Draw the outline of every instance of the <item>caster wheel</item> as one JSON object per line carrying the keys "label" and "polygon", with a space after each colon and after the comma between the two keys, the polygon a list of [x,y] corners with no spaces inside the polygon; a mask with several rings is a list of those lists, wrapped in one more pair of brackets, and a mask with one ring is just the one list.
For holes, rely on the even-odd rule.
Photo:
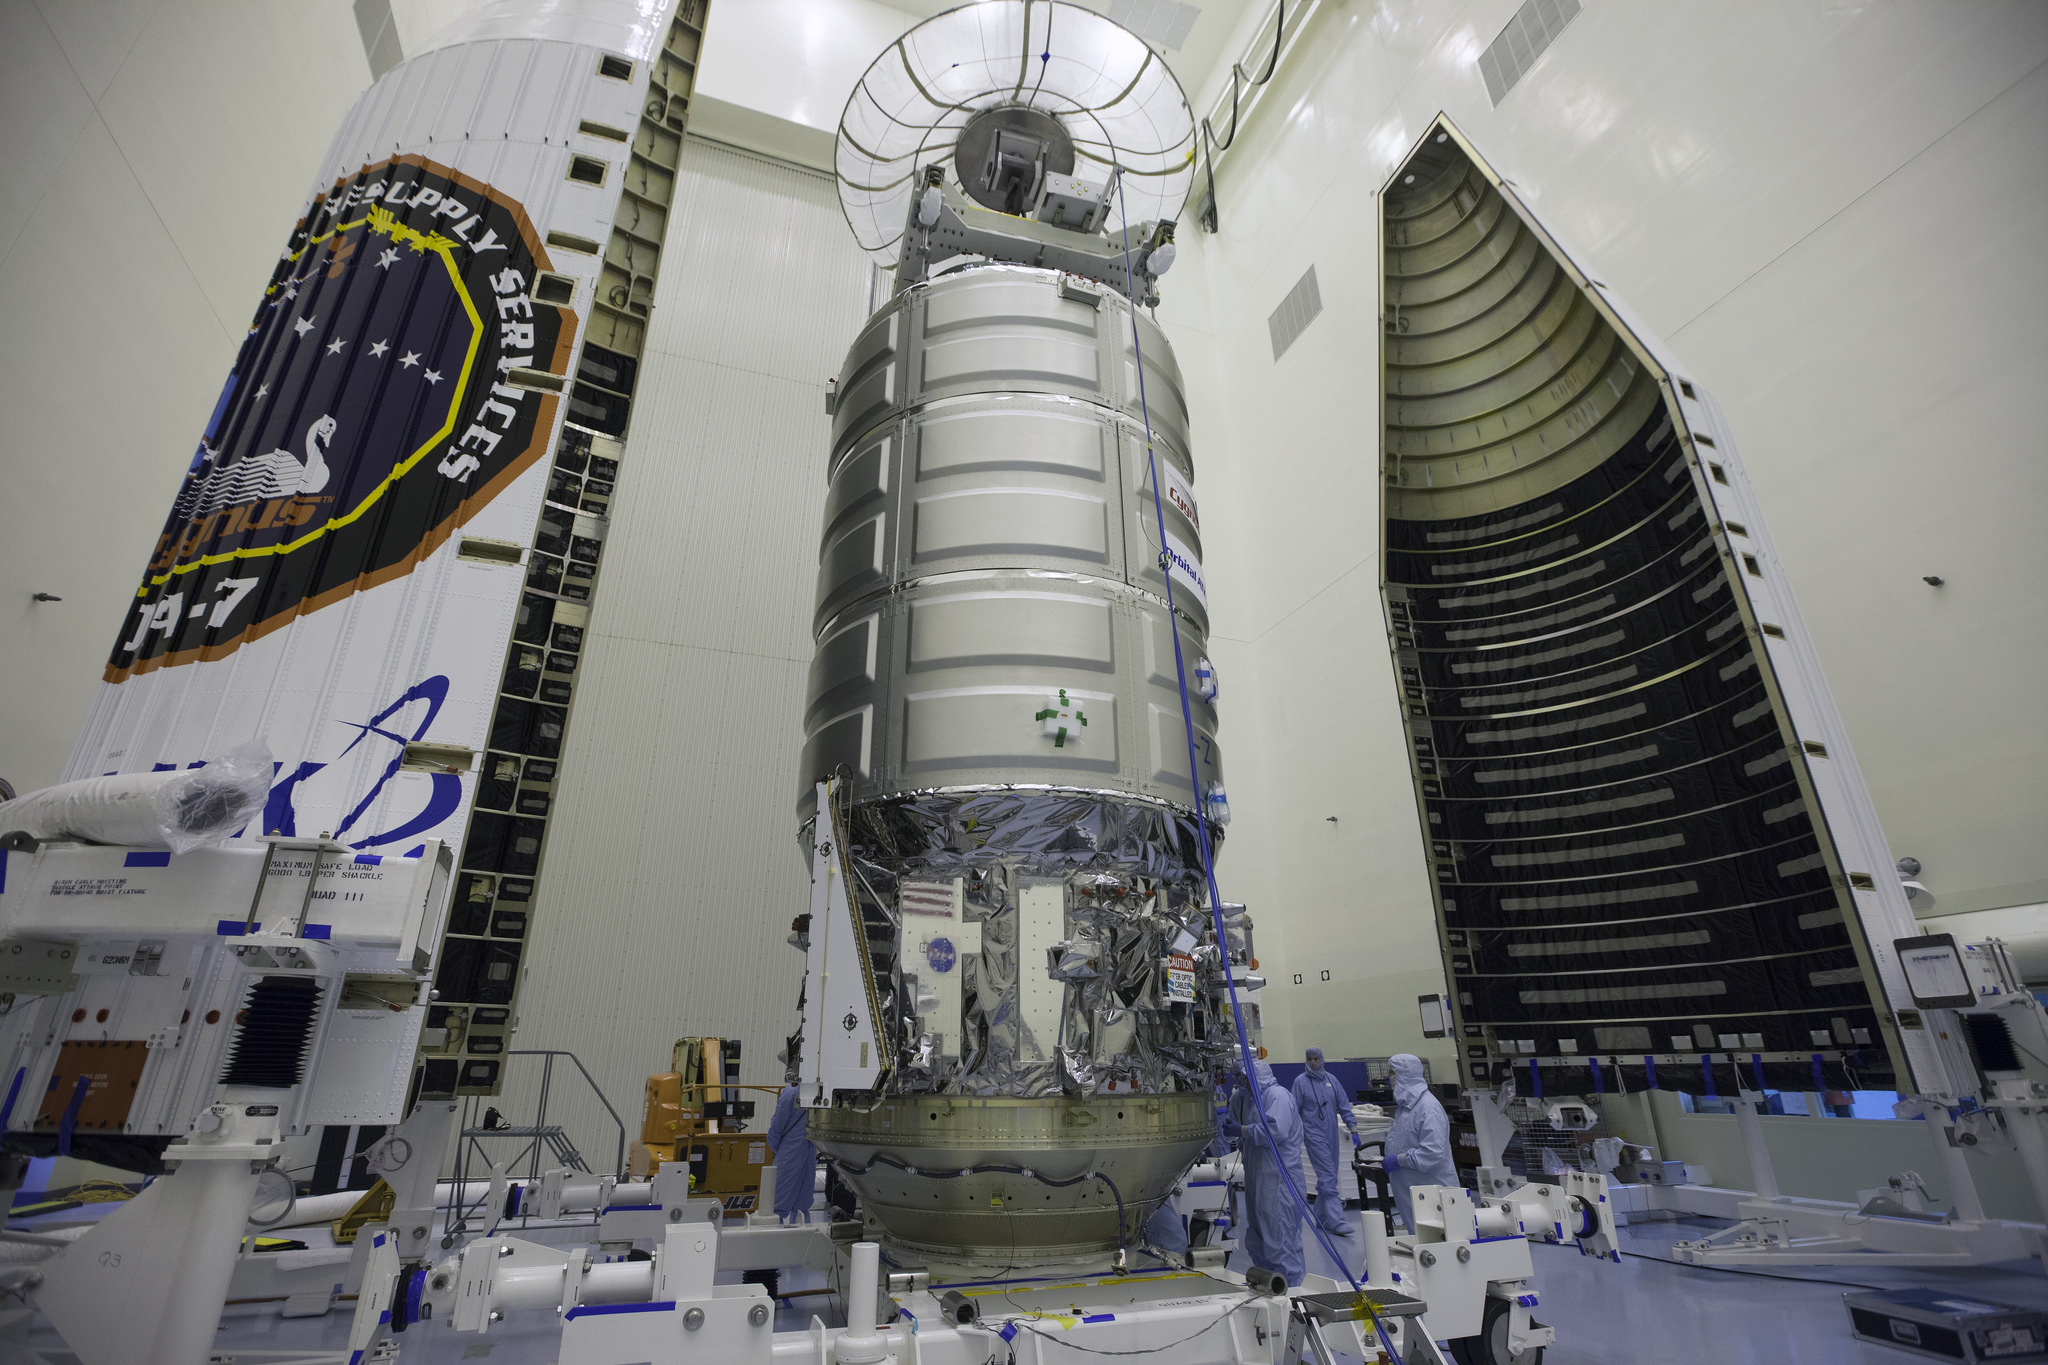
{"label": "caster wheel", "polygon": [[444,1250],[453,1248],[456,1238],[451,1234],[443,1236],[440,1245]]}
{"label": "caster wheel", "polygon": [[1540,1365],[1544,1352],[1541,1346],[1518,1352],[1511,1352],[1508,1347],[1510,1306],[1506,1301],[1488,1297],[1480,1334],[1476,1336],[1454,1339],[1449,1342],[1451,1354],[1457,1365]]}

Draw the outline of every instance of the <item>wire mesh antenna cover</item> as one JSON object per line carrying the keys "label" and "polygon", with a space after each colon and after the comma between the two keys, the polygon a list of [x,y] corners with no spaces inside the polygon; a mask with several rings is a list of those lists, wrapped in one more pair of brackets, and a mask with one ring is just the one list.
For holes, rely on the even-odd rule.
{"label": "wire mesh antenna cover", "polygon": [[221,1084],[287,1089],[301,1081],[306,1049],[310,1040],[322,992],[317,982],[308,976],[264,976],[251,987],[238,1017],[238,1031],[221,1078]]}
{"label": "wire mesh antenna cover", "polygon": [[1278,361],[1312,321],[1319,316],[1323,308],[1315,269],[1312,264],[1269,317],[1269,330],[1274,361]]}
{"label": "wire mesh antenna cover", "polygon": [[1478,65],[1492,103],[1496,108],[1581,10],[1580,0],[1526,0],[1496,38],[1479,56]]}

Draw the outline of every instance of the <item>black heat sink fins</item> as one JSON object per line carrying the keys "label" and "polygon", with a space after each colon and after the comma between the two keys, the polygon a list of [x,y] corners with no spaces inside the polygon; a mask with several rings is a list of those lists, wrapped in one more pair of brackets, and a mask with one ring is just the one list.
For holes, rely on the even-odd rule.
{"label": "black heat sink fins", "polygon": [[307,975],[276,975],[259,978],[250,988],[238,1018],[237,1028],[220,1084],[285,1089],[300,1083],[317,1016],[322,991],[316,981]]}

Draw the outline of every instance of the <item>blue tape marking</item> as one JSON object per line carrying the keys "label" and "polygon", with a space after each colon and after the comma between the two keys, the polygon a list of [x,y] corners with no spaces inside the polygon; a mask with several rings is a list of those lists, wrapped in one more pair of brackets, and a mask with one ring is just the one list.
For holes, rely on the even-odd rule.
{"label": "blue tape marking", "polygon": [[508,1219],[518,1217],[521,1200],[522,1188],[520,1184],[514,1183],[509,1186],[503,1217]]}
{"label": "blue tape marking", "polygon": [[[1829,1087],[1825,1084],[1822,1056],[1816,1052],[1812,1057],[1812,1072],[1815,1085],[1817,1090],[1825,1092]],[[0,1128],[4,1128],[4,1117],[0,1117]]]}
{"label": "blue tape marking", "polygon": [[1112,1313],[1104,1313],[1093,1315],[1085,1316],[1080,1320],[1084,1324],[1114,1321],[1116,1316]]}
{"label": "blue tape marking", "polygon": [[1602,1075],[1599,1058],[1597,1056],[1591,1059],[1591,1069],[1595,1094],[1604,1094],[1604,1081]]}
{"label": "blue tape marking", "polygon": [[656,1211],[662,1208],[662,1205],[654,1203],[636,1205],[615,1205],[607,1206],[606,1212],[647,1211]]}
{"label": "blue tape marking", "polygon": [[11,1114],[20,1093],[25,1077],[26,1067],[17,1070],[9,1089],[4,1106],[0,1108],[0,1131],[4,1131],[11,1119]]}
{"label": "blue tape marking", "polygon": [[1534,1294],[1524,1294],[1516,1297],[1521,1306],[1533,1308],[1538,1306],[1538,1297]]}
{"label": "blue tape marking", "polygon": [[405,1295],[406,1309],[406,1316],[409,1322],[417,1322],[421,1320],[420,1301],[425,1285],[426,1279],[426,1270],[417,1270],[408,1277]]}
{"label": "blue tape marking", "polygon": [[1492,1242],[1520,1240],[1525,1240],[1525,1233],[1523,1234],[1508,1234],[1486,1237],[1476,1237],[1471,1239],[1471,1244],[1480,1244]]}
{"label": "blue tape marking", "polygon": [[1218,1180],[1220,1181],[1194,1181],[1186,1182],[1186,1188],[1219,1187],[1224,1186],[1227,1182]]}
{"label": "blue tape marking", "polygon": [[1006,1342],[1013,1341],[1020,1330],[1015,1322],[1007,1322],[999,1334],[1002,1340]]}
{"label": "blue tape marking", "polygon": [[1712,1053],[1702,1053],[1700,1057],[1704,1079],[1704,1093],[1706,1097],[1712,1098],[1717,1097],[1717,1093],[1713,1070]]}
{"label": "blue tape marking", "polygon": [[1532,1092],[1533,1097],[1541,1098],[1543,1094],[1539,1067],[1536,1059],[1532,1058],[1529,1063]]}
{"label": "blue tape marking", "polygon": [[260,931],[262,923],[248,924],[243,920],[223,920],[217,921],[217,936],[241,936],[251,932]]}
{"label": "blue tape marking", "polygon": [[332,926],[325,924],[307,924],[303,928],[300,936],[307,939],[322,940],[327,940],[331,938]]}
{"label": "blue tape marking", "polygon": [[379,1325],[388,1325],[391,1320],[391,1312],[387,1309],[380,1312]]}
{"label": "blue tape marking", "polygon": [[565,1320],[572,1320],[581,1316],[593,1316],[651,1312],[672,1312],[676,1307],[676,1300],[640,1304],[627,1304],[588,1306],[577,1306],[564,1315]]}
{"label": "blue tape marking", "polygon": [[1648,1088],[1654,1090],[1659,1088],[1653,1056],[1645,1055],[1643,1059],[1645,1065],[1646,1079]]}
{"label": "blue tape marking", "polygon": [[353,860],[354,864],[375,866],[381,864],[383,859],[382,855],[368,854],[357,854]]}
{"label": "blue tape marking", "polygon": [[1756,1088],[1760,1094],[1765,1090],[1763,1067],[1763,1059],[1760,1053],[1752,1053],[1752,1060],[1753,1074],[1757,1084]]}
{"label": "blue tape marking", "polygon": [[91,1075],[81,1075],[78,1079],[73,1095],[59,1123],[57,1141],[57,1154],[68,1158],[71,1154],[72,1139],[77,1119],[92,1079]]}
{"label": "blue tape marking", "polygon": [[386,1240],[386,1235],[382,1233],[377,1233],[373,1239],[373,1246],[378,1247],[383,1246]]}
{"label": "blue tape marking", "polygon": [[365,1350],[356,1350],[350,1355],[349,1365],[359,1365],[363,1359],[365,1354]]}
{"label": "blue tape marking", "polygon": [[168,867],[172,855],[166,850],[165,852],[130,852],[124,857],[124,867]]}

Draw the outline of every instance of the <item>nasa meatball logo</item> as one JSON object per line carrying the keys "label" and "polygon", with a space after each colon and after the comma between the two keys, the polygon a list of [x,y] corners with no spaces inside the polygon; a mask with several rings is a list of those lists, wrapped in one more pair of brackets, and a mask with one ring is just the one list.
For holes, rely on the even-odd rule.
{"label": "nasa meatball logo", "polygon": [[949,939],[941,937],[930,940],[925,946],[925,955],[927,962],[935,973],[943,974],[949,972],[955,966],[957,959],[956,949]]}
{"label": "nasa meatball logo", "polygon": [[314,204],[290,237],[192,460],[105,672],[109,682],[161,667],[224,657],[242,644],[351,594],[405,575],[543,454],[560,398],[513,382],[521,370],[563,372],[574,337],[573,314],[532,300],[533,280],[549,261],[521,206],[488,187],[416,155],[364,167]]}

